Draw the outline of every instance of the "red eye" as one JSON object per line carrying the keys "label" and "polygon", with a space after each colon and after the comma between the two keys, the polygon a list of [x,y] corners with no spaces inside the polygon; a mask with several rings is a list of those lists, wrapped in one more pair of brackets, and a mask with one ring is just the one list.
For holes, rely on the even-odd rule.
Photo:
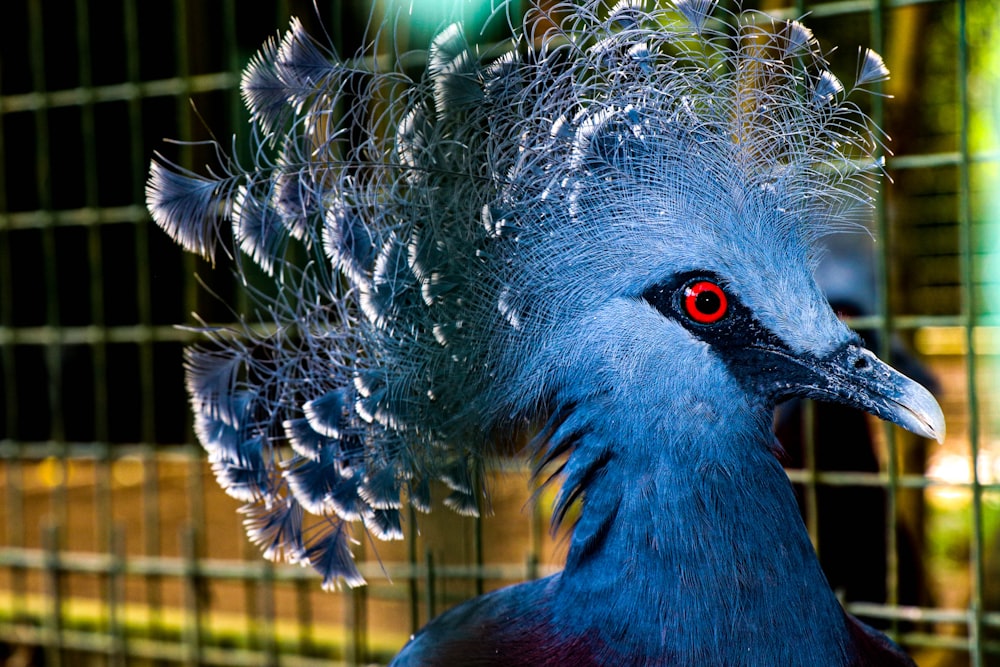
{"label": "red eye", "polygon": [[724,317],[728,308],[727,298],[724,291],[716,284],[708,281],[701,280],[692,283],[685,288],[683,296],[683,305],[685,311],[694,321],[705,324],[715,323]]}

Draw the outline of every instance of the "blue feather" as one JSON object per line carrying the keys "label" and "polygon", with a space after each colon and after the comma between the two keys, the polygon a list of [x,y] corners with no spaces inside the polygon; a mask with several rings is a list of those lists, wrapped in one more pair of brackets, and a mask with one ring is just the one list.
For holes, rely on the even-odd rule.
{"label": "blue feather", "polygon": [[331,438],[340,439],[348,425],[354,401],[353,392],[350,387],[343,387],[328,392],[303,404],[303,409],[309,424],[315,432]]}
{"label": "blue feather", "polygon": [[426,160],[426,151],[433,150],[433,146],[428,144],[433,128],[429,122],[423,109],[416,108],[403,118],[397,130],[394,151],[397,159],[405,174],[405,178],[413,185],[417,186],[425,180],[426,174],[420,167]]}
{"label": "blue feather", "polygon": [[402,507],[401,494],[401,486],[397,471],[394,466],[388,465],[366,474],[359,488],[359,493],[369,507],[382,510],[398,509]]}
{"label": "blue feather", "polygon": [[461,516],[474,517],[480,516],[479,504],[476,497],[471,493],[459,490],[455,490],[445,497],[443,504]]}
{"label": "blue feather", "polygon": [[255,192],[257,185],[240,186],[232,208],[234,234],[242,251],[248,255],[269,275],[273,275],[275,261],[280,259],[280,254],[286,243],[289,230],[282,224],[282,220],[270,203],[270,191],[265,192],[262,196]]}
{"label": "blue feather", "polygon": [[366,317],[374,323],[384,327],[398,320],[405,311],[410,299],[420,293],[408,261],[408,249],[391,237],[385,244],[379,254],[375,263],[373,279],[361,294],[362,305]]}
{"label": "blue feather", "polygon": [[785,51],[789,56],[793,56],[805,53],[814,52],[817,47],[817,41],[811,30],[801,23],[797,21],[789,21],[783,34],[786,38],[787,44]]}
{"label": "blue feather", "polygon": [[363,518],[366,526],[375,537],[384,541],[402,540],[404,537],[402,527],[400,514],[398,510],[390,509],[375,509],[364,514]]}
{"label": "blue feather", "polygon": [[434,102],[439,117],[449,117],[478,103],[483,98],[483,91],[477,77],[478,65],[469,50],[468,44],[463,34],[461,25],[453,24],[440,32],[433,40],[429,50],[427,67],[429,76],[434,80]]}
{"label": "blue feather", "polygon": [[702,30],[714,11],[717,4],[718,0],[674,0],[674,5],[677,9],[698,33]]}
{"label": "blue feather", "polygon": [[194,412],[225,422],[236,429],[240,428],[247,410],[249,399],[247,392],[238,390],[239,380],[247,362],[247,351],[242,346],[223,348],[186,348],[185,353],[186,383]]}
{"label": "blue feather", "polygon": [[639,26],[644,15],[644,0],[619,0],[610,10],[608,14],[608,22],[614,24],[619,29],[633,29]]}
{"label": "blue feather", "polygon": [[279,50],[279,42],[271,37],[262,46],[259,52],[252,57],[242,76],[240,88],[242,97],[247,108],[250,112],[252,121],[259,124],[266,134],[272,134],[284,126],[293,114],[290,104],[290,91],[279,75],[276,66],[276,62]]}
{"label": "blue feather", "polygon": [[263,455],[267,440],[263,435],[257,437],[242,439],[235,455],[218,451],[210,458],[211,466],[219,484],[229,496],[245,502],[257,502],[271,498],[273,493],[270,467]]}
{"label": "blue feather", "polygon": [[362,585],[366,582],[358,570],[348,543],[346,524],[338,523],[329,527],[322,533],[309,542],[306,554],[309,564],[323,576],[322,585],[324,590],[332,590],[336,588],[339,580],[343,579],[348,586],[354,587]]}
{"label": "blue feather", "polygon": [[204,177],[182,168],[160,157],[151,163],[146,189],[146,197],[149,210],[156,223],[184,248],[209,260],[213,260],[219,240],[220,221],[229,215],[231,209],[234,183]]}
{"label": "blue feather", "polygon": [[[293,108],[300,109],[314,100],[321,91],[338,92],[345,69],[339,62],[332,58],[332,54],[320,48],[316,42],[306,33],[298,19],[293,18],[277,53],[260,55],[273,61],[273,66],[278,77],[285,86],[288,102]],[[329,99],[322,102],[329,103]]]}
{"label": "blue feather", "polygon": [[835,100],[836,96],[843,92],[844,88],[842,83],[832,72],[826,71],[821,71],[813,82],[813,91],[814,101],[818,104],[830,104]]}
{"label": "blue feather", "polygon": [[285,420],[282,425],[285,430],[285,436],[296,453],[305,458],[315,461],[319,460],[325,447],[331,446],[328,437],[315,431],[306,418],[296,418],[298,419]]}
{"label": "blue feather", "polygon": [[325,211],[321,200],[323,193],[315,181],[317,175],[311,174],[296,163],[297,159],[292,146],[287,146],[278,162],[278,170],[274,177],[274,188],[272,203],[279,216],[281,221],[292,237],[309,246],[315,241],[317,221],[322,219]]}
{"label": "blue feather", "polygon": [[272,561],[279,562],[300,563],[307,562],[307,553],[303,538],[303,507],[292,499],[279,499],[270,507],[263,507],[259,505],[247,505],[239,510],[245,515],[244,524],[247,534],[251,541],[261,549],[264,557]]}
{"label": "blue feather", "polygon": [[370,509],[361,496],[359,490],[360,480],[355,476],[343,478],[332,486],[328,499],[330,505],[338,516],[347,521],[357,521],[362,519],[366,512]]}
{"label": "blue feather", "polygon": [[296,501],[312,514],[325,515],[332,513],[334,508],[331,502],[331,496],[334,488],[345,483],[340,476],[333,458],[325,448],[319,459],[293,459],[287,462],[283,474]]}
{"label": "blue feather", "polygon": [[375,240],[370,231],[356,212],[340,199],[328,202],[325,223],[323,229],[323,241],[326,254],[335,267],[339,268],[355,283],[361,284],[365,282],[376,251]]}
{"label": "blue feather", "polygon": [[409,501],[412,506],[419,511],[426,513],[430,512],[432,507],[432,500],[429,482],[425,476],[415,483],[411,481],[408,485],[409,496]]}
{"label": "blue feather", "polygon": [[206,412],[195,412],[195,432],[204,449],[208,452],[210,460],[236,460],[240,454],[240,448],[243,439],[239,430],[224,420],[217,418]]}
{"label": "blue feather", "polygon": [[860,54],[860,62],[855,85],[860,86],[885,81],[889,76],[889,71],[882,57],[877,53],[870,49],[863,49]]}

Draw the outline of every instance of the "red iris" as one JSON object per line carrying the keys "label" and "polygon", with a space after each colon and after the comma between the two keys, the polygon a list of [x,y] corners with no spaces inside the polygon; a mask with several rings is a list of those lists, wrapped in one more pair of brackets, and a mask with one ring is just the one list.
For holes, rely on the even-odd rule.
{"label": "red iris", "polygon": [[685,311],[694,321],[705,324],[709,324],[717,322],[726,314],[728,306],[727,298],[724,291],[715,283],[703,280],[699,280],[690,284],[684,289],[683,304]]}

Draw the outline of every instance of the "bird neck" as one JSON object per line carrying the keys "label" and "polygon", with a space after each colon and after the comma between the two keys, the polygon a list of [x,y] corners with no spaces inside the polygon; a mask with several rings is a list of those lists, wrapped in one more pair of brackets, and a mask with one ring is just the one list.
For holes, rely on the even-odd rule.
{"label": "bird neck", "polygon": [[770,448],[773,439],[767,419],[748,420],[742,429],[727,423],[726,436],[700,442],[679,437],[652,443],[609,443],[607,462],[588,484],[561,581],[561,615],[574,627],[594,627],[609,644],[647,642],[650,655],[663,655],[665,650],[676,650],[677,659],[699,656],[711,663],[716,647],[746,646],[760,652],[762,635],[790,641],[775,647],[774,664],[785,664],[783,651],[798,638],[834,655],[845,651],[844,615],[822,572],[801,519],[787,478]]}

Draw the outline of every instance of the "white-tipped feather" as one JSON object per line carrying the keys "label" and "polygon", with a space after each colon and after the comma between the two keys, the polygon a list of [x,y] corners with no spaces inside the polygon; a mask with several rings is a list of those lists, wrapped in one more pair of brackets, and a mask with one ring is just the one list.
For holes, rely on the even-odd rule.
{"label": "white-tipped feather", "polygon": [[856,79],[856,85],[859,86],[885,81],[889,76],[889,71],[882,57],[874,51],[868,48],[860,50],[860,59],[859,70]]}

